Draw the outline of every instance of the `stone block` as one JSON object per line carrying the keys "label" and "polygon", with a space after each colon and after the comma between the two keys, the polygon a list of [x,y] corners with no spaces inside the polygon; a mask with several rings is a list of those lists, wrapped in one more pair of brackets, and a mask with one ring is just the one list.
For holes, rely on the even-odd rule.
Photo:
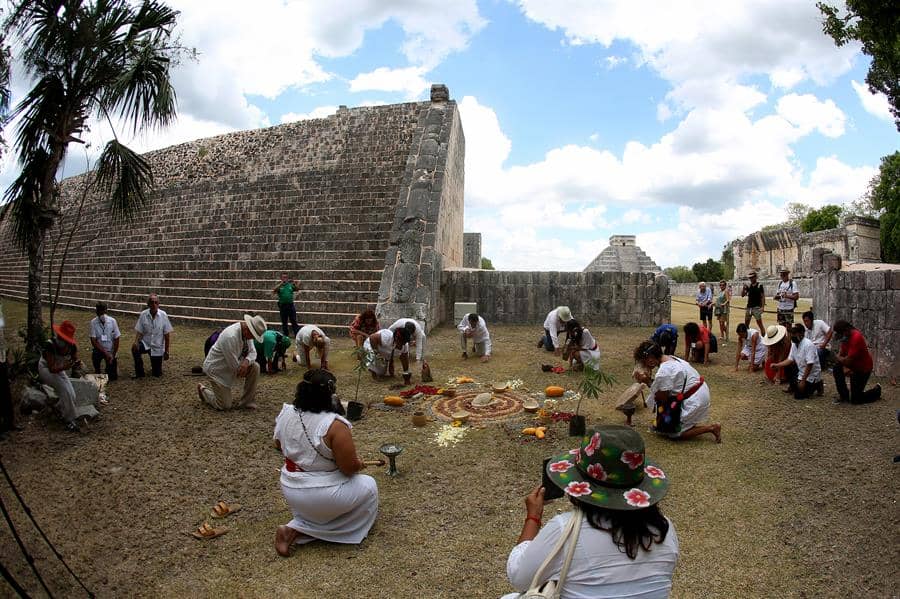
{"label": "stone block", "polygon": [[900,290],[900,269],[890,270],[890,282],[891,280],[890,288],[894,290]]}
{"label": "stone block", "polygon": [[409,302],[414,295],[417,283],[418,269],[418,265],[400,262],[394,271],[394,278],[391,295],[394,303],[404,303]]}
{"label": "stone block", "polygon": [[885,280],[886,271],[870,271],[866,273],[866,289],[871,291],[874,290],[882,290],[886,289]]}

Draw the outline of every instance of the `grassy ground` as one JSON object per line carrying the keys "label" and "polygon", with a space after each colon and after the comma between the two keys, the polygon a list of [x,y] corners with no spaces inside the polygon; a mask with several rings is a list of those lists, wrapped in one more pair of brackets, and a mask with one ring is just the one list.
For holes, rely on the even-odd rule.
{"label": "grassy ground", "polygon": [[[410,406],[399,410],[370,409],[353,430],[362,457],[378,458],[377,447],[388,441],[403,443],[399,477],[391,480],[380,467],[369,470],[379,483],[381,510],[372,532],[360,546],[309,544],[287,559],[279,558],[272,547],[275,527],[291,519],[278,487],[279,454],[271,448],[272,427],[281,404],[290,400],[301,371],[292,363],[287,373],[262,378],[258,410],[220,413],[199,404],[194,387],[200,379],[184,375],[201,360],[205,330],[179,325],[173,335],[173,352],[161,380],[130,381],[131,364],[123,364],[124,379],[112,384],[103,419],[81,435],[66,434],[56,420],[39,415],[24,420],[25,429],[0,444],[4,463],[39,521],[73,568],[99,596],[494,597],[511,590],[505,579],[505,561],[525,517],[521,498],[538,483],[541,458],[575,446],[560,423],[543,442],[516,434],[528,417],[469,430],[458,446],[440,447],[433,441],[440,422],[416,429],[409,422]],[[804,597],[889,596],[897,594],[898,470],[890,461],[899,448],[895,411],[900,405],[897,388],[885,387],[885,400],[866,406],[833,405],[830,382],[825,397],[798,403],[755,375],[733,371],[734,343],[724,345],[712,365],[701,368],[712,389],[711,419],[723,423],[723,444],[717,445],[708,436],[679,444],[644,433],[649,455],[665,467],[673,483],[661,507],[676,525],[682,549],[673,591],[674,597]],[[488,363],[460,360],[455,330],[444,326],[428,337],[430,360],[437,382],[465,373],[482,383],[518,378],[534,391],[552,383],[574,388],[579,375],[541,373],[550,356],[535,346],[540,327],[492,327],[495,359]],[[598,401],[583,405],[590,424],[621,423],[624,417],[612,408],[614,398],[629,381],[632,348],[649,334],[649,329],[593,328],[603,351],[603,367],[620,381]],[[45,578],[57,596],[78,596],[77,589],[16,508],[11,513]],[[220,499],[240,502],[246,507],[228,520],[229,535],[200,543],[185,534],[203,521],[211,506]],[[8,531],[0,526],[0,559],[35,596],[42,594]],[[356,381],[348,339],[336,339],[332,362],[343,398],[353,399]],[[5,302],[8,338],[24,321],[24,305]],[[363,376],[358,394],[366,401],[380,399],[388,388]],[[90,313],[63,311],[85,339]],[[679,324],[696,317],[693,307],[675,302],[673,321]],[[640,432],[646,431],[650,416],[641,410],[634,417]],[[544,511],[547,519],[568,505],[558,499]],[[8,507],[15,502],[5,484],[0,495]]]}

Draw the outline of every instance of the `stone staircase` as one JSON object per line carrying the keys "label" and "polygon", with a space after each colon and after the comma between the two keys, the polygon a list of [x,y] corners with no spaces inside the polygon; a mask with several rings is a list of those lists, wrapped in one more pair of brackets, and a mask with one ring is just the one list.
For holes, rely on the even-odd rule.
{"label": "stone staircase", "polygon": [[661,270],[650,257],[646,255],[640,247],[634,246],[608,246],[583,270],[588,271],[617,272],[661,272]]}
{"label": "stone staircase", "polygon": [[[92,310],[95,302],[104,300],[126,330],[145,304],[148,293],[155,292],[174,323],[187,321],[215,328],[238,320],[247,311],[257,312],[274,328],[281,327],[273,289],[282,271],[290,274],[300,286],[296,303],[299,323],[320,325],[329,335],[345,335],[350,321],[362,308],[375,307],[413,133],[426,103],[339,110],[333,117],[200,140],[148,154],[158,181],[149,206],[130,223],[112,223],[100,198],[89,198],[81,228],[75,234],[65,268],[59,305]],[[0,237],[0,296],[25,300],[27,287],[27,262],[2,230]],[[85,179],[81,176],[63,181],[63,196],[70,202]],[[45,290],[49,262],[45,259]]]}

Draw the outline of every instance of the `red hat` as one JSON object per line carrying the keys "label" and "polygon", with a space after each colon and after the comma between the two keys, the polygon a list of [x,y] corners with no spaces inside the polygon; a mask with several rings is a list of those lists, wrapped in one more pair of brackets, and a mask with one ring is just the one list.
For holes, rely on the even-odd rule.
{"label": "red hat", "polygon": [[65,320],[59,325],[53,325],[53,329],[57,337],[58,337],[72,345],[77,345],[75,338],[75,333],[76,327],[71,321]]}

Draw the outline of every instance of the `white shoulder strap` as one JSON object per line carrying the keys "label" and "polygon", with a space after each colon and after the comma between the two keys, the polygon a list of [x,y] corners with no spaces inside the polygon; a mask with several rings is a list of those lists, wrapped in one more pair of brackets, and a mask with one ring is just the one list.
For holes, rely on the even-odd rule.
{"label": "white shoulder strap", "polygon": [[557,597],[561,588],[573,556],[578,534],[580,530],[582,517],[582,513],[580,509],[576,507],[572,512],[572,516],[567,524],[555,546],[547,556],[535,573],[530,588],[538,588],[543,581],[542,575],[544,571],[566,543],[570,536],[574,535],[571,546],[567,554],[566,560],[561,571],[556,593]]}

